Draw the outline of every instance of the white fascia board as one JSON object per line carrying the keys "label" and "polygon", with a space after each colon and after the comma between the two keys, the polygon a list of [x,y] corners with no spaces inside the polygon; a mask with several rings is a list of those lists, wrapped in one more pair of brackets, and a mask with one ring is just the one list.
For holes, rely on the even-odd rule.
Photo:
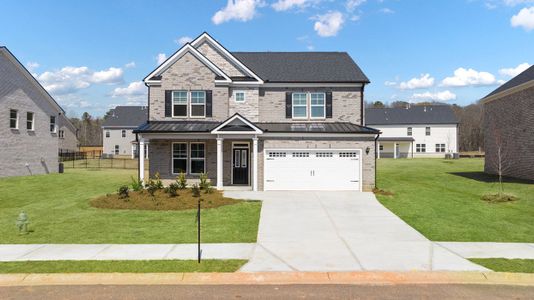
{"label": "white fascia board", "polygon": [[334,83],[336,82],[330,83],[327,82],[323,83],[271,83],[268,82],[263,84],[263,87],[317,87],[322,87],[326,88],[333,87],[347,87],[360,88],[364,85],[361,83]]}
{"label": "white fascia board", "polygon": [[149,79],[153,77],[161,74],[180,58],[187,53],[191,53],[198,59],[202,62],[218,75],[224,77],[226,82],[231,82],[231,79],[219,68],[208,59],[200,53],[197,49],[193,47],[188,43],[170,57],[144,79],[144,82],[148,84],[153,83],[160,83],[160,81],[151,80]]}
{"label": "white fascia board", "polygon": [[209,34],[205,33],[201,34],[198,38],[191,42],[191,45],[195,47],[199,46],[204,40],[206,40],[215,47],[229,59],[232,61],[248,74],[256,79],[258,84],[263,84],[263,80],[257,75],[243,64],[234,56],[229,52],[218,42],[212,38]]}
{"label": "white fascia board", "polygon": [[[211,131],[212,134],[263,134],[263,131],[255,125],[250,122],[246,119],[238,114],[235,114],[235,115],[231,117]],[[231,122],[236,119],[238,119],[254,130],[253,133],[249,131],[245,132],[221,131],[219,130]]]}
{"label": "white fascia board", "polygon": [[266,138],[271,137],[300,137],[298,138],[307,137],[322,137],[327,138],[325,137],[346,138],[361,138],[365,137],[371,139],[368,141],[373,141],[376,134],[367,134],[345,133],[318,133],[302,132],[298,132],[290,133],[292,132],[283,133],[279,133],[265,132],[262,136]]}

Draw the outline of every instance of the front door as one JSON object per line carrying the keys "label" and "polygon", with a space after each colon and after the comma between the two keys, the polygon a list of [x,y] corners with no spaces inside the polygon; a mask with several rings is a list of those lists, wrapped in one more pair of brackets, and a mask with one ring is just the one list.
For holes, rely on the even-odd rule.
{"label": "front door", "polygon": [[242,185],[249,185],[249,148],[233,148],[233,161],[232,166],[233,170],[233,184]]}

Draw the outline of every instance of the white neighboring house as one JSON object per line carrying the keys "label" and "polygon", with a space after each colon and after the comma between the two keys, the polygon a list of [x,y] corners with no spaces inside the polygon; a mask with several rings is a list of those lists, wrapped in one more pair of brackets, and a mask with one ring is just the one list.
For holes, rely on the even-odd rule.
{"label": "white neighboring house", "polygon": [[[109,155],[135,158],[138,154],[138,144],[136,140],[136,136],[132,131],[142,124],[146,123],[148,115],[148,110],[146,106],[117,106],[112,111],[111,115],[104,122],[102,126],[103,132],[103,154]],[[145,158],[147,155],[147,151],[145,146]]]}
{"label": "white neighboring house", "polygon": [[378,129],[382,132],[378,140],[378,148],[377,157],[394,158],[435,157],[444,157],[448,153],[458,153],[458,121],[451,107],[447,105],[432,105],[430,106],[412,106],[408,108],[370,108],[366,109],[366,125]]}

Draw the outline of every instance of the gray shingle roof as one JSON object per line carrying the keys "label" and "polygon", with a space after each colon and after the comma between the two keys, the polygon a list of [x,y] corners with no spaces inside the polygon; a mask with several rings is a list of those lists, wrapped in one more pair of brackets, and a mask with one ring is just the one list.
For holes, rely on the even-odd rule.
{"label": "gray shingle roof", "polygon": [[369,83],[369,80],[363,72],[350,56],[345,52],[232,52],[232,54],[256,74],[266,82],[348,82]]}
{"label": "gray shingle roof", "polygon": [[365,112],[365,116],[366,124],[371,126],[376,125],[412,124],[457,124],[458,120],[455,115],[453,109],[448,105],[431,105],[429,106],[412,106],[409,108],[368,108]]}
{"label": "gray shingle roof", "polygon": [[504,91],[520,85],[529,81],[534,80],[534,65],[533,65],[518,75],[502,85],[492,92],[483,98],[484,99],[488,97]]}
{"label": "gray shingle roof", "polygon": [[148,118],[148,110],[146,106],[118,106],[113,109],[112,116],[105,120],[102,127],[137,127],[146,122]]}

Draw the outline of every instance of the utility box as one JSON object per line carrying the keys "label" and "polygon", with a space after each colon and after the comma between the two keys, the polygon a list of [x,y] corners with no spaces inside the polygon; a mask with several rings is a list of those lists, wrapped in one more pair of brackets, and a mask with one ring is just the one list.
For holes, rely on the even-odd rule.
{"label": "utility box", "polygon": [[60,173],[64,173],[64,165],[61,161],[59,164],[59,167],[58,172]]}

